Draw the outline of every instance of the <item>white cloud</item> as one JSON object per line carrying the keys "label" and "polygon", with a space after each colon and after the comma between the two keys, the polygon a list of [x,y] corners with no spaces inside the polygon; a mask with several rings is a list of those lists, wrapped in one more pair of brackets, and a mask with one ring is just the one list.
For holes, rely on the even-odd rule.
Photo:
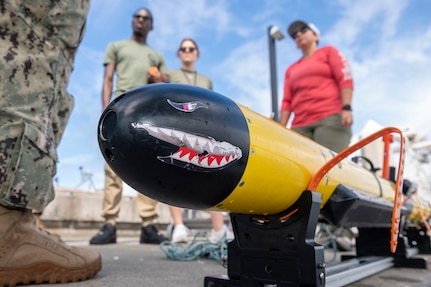
{"label": "white cloud", "polygon": [[220,82],[224,83],[224,87],[219,89],[225,91],[226,95],[236,101],[244,105],[248,106],[255,111],[265,114],[269,116],[270,108],[270,94],[268,91],[269,79],[269,75],[268,55],[263,53],[266,48],[264,39],[258,39],[260,40],[247,42],[240,46],[230,52],[228,57],[215,67],[212,73],[220,75]]}
{"label": "white cloud", "polygon": [[[180,0],[166,1],[161,6],[159,1],[149,1],[149,8],[152,12],[155,19],[155,26],[151,40],[159,47],[163,50],[167,50],[177,46],[182,38],[189,37],[195,38],[202,37],[204,33],[210,33],[214,38],[218,38],[225,34],[230,28],[230,16],[226,7],[226,1],[184,1]],[[158,37],[153,37],[155,33]]]}
{"label": "white cloud", "polygon": [[[396,27],[401,14],[407,5],[407,1],[398,1],[395,6],[392,0],[386,0],[384,1],[339,1],[342,6],[340,10],[341,15],[330,30],[326,33],[322,33],[322,41],[338,47],[342,50],[356,44],[371,45],[377,45],[396,35]],[[373,41],[367,43],[370,39]]]}

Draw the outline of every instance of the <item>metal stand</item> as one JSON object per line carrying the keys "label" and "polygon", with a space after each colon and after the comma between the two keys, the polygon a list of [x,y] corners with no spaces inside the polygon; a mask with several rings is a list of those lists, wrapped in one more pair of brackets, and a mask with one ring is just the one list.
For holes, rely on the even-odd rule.
{"label": "metal stand", "polygon": [[[389,248],[390,228],[359,228],[359,236],[356,241],[356,256],[343,256],[341,263],[326,265],[324,261],[324,247],[315,243],[314,239],[316,226],[320,212],[321,197],[317,192],[304,191],[300,198],[287,211],[271,216],[242,214],[231,214],[231,220],[236,239],[228,244],[228,275],[205,276],[204,287],[291,287],[295,286],[332,287],[344,286],[392,267],[426,268],[426,261],[422,258],[410,258],[421,251],[425,253],[431,252],[430,239],[422,229],[418,230],[410,229],[404,234],[400,233],[396,254],[391,254]],[[411,248],[413,242],[417,245]]]}
{"label": "metal stand", "polygon": [[324,248],[314,242],[315,231],[320,211],[321,197],[317,192],[305,191],[295,204],[285,211],[276,215],[265,216],[259,215],[231,214],[231,220],[236,239],[228,244],[228,276],[206,277],[204,283],[204,287],[231,286],[254,286],[258,287],[269,286],[325,286],[325,275]]}
{"label": "metal stand", "polygon": [[[358,257],[365,256],[378,256],[393,257],[395,267],[415,268],[426,269],[427,267],[427,261],[423,258],[412,258],[412,257],[425,250],[430,250],[430,238],[426,235],[427,244],[425,244],[425,236],[421,237],[412,229],[409,233],[411,237],[407,237],[401,233],[399,234],[397,248],[395,254],[390,253],[389,247],[390,233],[390,228],[359,228],[359,236],[356,241],[356,254]],[[409,242],[413,238],[417,239],[422,238],[419,245],[422,250],[417,247],[410,245]]]}
{"label": "metal stand", "polygon": [[431,254],[431,249],[430,238],[427,233],[427,229],[424,227],[410,227],[406,229],[405,234],[408,239],[409,245],[418,248],[420,254]]}

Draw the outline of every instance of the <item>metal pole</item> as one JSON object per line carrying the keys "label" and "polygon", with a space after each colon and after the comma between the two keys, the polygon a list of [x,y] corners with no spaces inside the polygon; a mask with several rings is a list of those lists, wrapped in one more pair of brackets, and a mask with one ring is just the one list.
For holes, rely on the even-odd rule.
{"label": "metal pole", "polygon": [[273,120],[278,122],[279,118],[278,113],[278,105],[277,80],[276,71],[275,50],[275,40],[271,35],[270,31],[272,27],[272,25],[268,27],[268,29],[269,49],[270,71],[271,94],[272,108]]}

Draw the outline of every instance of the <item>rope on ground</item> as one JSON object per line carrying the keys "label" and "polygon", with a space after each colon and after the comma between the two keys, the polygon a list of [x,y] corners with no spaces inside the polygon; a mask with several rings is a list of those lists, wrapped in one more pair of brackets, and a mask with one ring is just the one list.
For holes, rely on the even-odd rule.
{"label": "rope on ground", "polygon": [[161,250],[165,253],[168,259],[183,261],[190,261],[194,260],[198,258],[203,258],[214,259],[220,262],[225,267],[227,260],[227,241],[225,236],[217,243],[211,243],[207,236],[206,232],[198,232],[194,237],[192,241],[188,244],[176,243],[172,243],[169,241],[163,241],[160,245]]}
{"label": "rope on ground", "polygon": [[319,238],[322,242],[319,243],[325,248],[331,246],[333,251],[333,255],[332,259],[327,261],[328,263],[333,262],[336,260],[337,252],[337,246],[336,239],[337,235],[333,233],[330,229],[329,225],[328,225],[324,223],[320,223],[320,228],[317,234],[316,233],[316,238]]}

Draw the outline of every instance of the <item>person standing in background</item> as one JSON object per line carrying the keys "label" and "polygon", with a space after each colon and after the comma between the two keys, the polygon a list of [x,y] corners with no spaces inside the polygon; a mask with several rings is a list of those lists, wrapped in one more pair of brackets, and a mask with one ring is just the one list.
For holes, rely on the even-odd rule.
{"label": "person standing in background", "polygon": [[[182,63],[181,69],[173,70],[169,72],[171,82],[192,85],[213,90],[213,85],[211,79],[197,72],[195,68],[195,63],[199,57],[199,50],[195,41],[189,38],[185,38],[181,42],[177,51],[177,55]],[[174,223],[171,242],[174,243],[187,242],[187,238],[191,231],[184,225],[183,218],[183,208],[173,206],[169,206]],[[233,239],[233,234],[224,223],[223,212],[210,211],[213,227],[209,239],[213,243],[217,243],[224,237],[227,239]]]}
{"label": "person standing in background", "polygon": [[201,87],[206,88],[212,90],[213,86],[211,79],[201,74],[197,73],[195,67],[195,63],[199,57],[199,52],[198,47],[194,40],[187,38],[181,41],[180,46],[177,51],[177,57],[181,60],[182,64],[181,69],[173,70],[169,71],[170,80],[171,82],[192,85]]}
{"label": "person standing in background", "polygon": [[[104,75],[102,93],[102,111],[106,108],[111,100],[114,74],[116,73],[117,77],[115,96],[116,97],[133,88],[153,83],[168,82],[167,67],[164,57],[158,52],[151,48],[147,43],[147,35],[153,28],[153,17],[150,11],[146,8],[139,8],[133,16],[132,25],[133,33],[131,39],[114,42],[109,44],[106,51],[104,62]],[[116,227],[116,219],[120,211],[120,206],[123,182],[105,162],[105,183],[103,207],[101,214],[105,219],[105,223],[96,235],[90,239],[90,244],[103,244],[116,243],[117,238]],[[142,221],[140,243],[158,244],[168,239],[159,233],[156,227],[152,222],[158,217],[157,210],[158,206],[158,202],[138,192],[137,199],[137,208]]]}
{"label": "person standing in background", "polygon": [[[288,33],[302,52],[302,57],[287,68],[284,81],[284,94],[281,107],[280,122],[284,127],[294,112],[291,128],[295,131],[336,152],[340,152],[349,146],[352,134],[351,126],[353,122],[352,107],[353,81],[350,67],[344,56],[333,46],[318,47],[320,31],[314,24],[298,20],[291,23],[288,28]],[[336,237],[337,247],[342,250],[351,250],[354,244],[352,240],[355,236],[351,229],[332,226],[326,226],[324,230],[320,224],[321,231],[318,232],[317,242],[323,244],[330,239],[331,234]]]}
{"label": "person standing in background", "polygon": [[351,127],[353,122],[352,109],[352,103],[353,83],[351,70],[347,61],[341,53],[333,46],[318,47],[320,32],[314,24],[298,20],[289,25],[288,30],[289,35],[293,38],[297,46],[302,52],[302,57],[287,68],[284,81],[284,94],[282,102],[279,122],[285,127],[294,112],[294,117],[290,128],[297,132],[336,152],[340,152],[349,145],[352,134]]}
{"label": "person standing in background", "polygon": [[21,0],[5,0],[1,2],[0,19],[0,178],[0,286],[8,286],[50,283],[62,283],[86,280],[97,274],[102,268],[100,253],[89,249],[66,245],[63,241],[37,227],[32,211],[41,212],[54,198],[53,178],[56,172],[57,149],[73,108],[74,99],[67,91],[77,49],[83,38],[90,0],[77,1],[65,0],[48,1],[44,0],[25,1]]}

